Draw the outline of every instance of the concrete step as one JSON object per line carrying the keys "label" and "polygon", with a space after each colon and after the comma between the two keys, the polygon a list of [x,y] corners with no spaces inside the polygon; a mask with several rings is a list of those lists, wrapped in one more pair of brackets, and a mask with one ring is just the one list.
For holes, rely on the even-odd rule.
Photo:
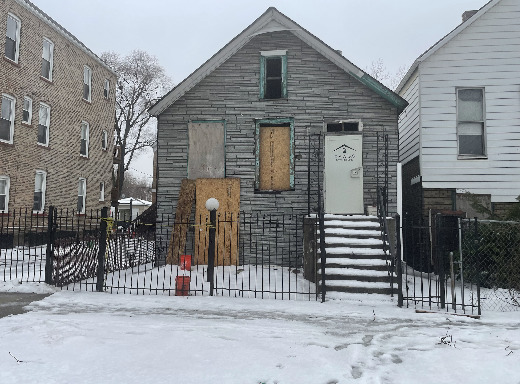
{"label": "concrete step", "polygon": [[[355,238],[361,238],[359,239],[368,238],[382,238],[381,232],[379,228],[377,229],[364,229],[336,227],[327,227],[324,232],[327,238],[332,237]],[[318,228],[317,233],[319,237],[320,232]]]}
{"label": "concrete step", "polygon": [[324,216],[324,220],[327,221],[333,220],[350,221],[364,221],[379,222],[379,218],[377,216],[359,215],[345,215],[329,214],[325,214]]}
{"label": "concrete step", "polygon": [[[388,294],[392,294],[392,290],[389,283],[381,282],[367,282],[352,280],[328,280],[325,284],[327,291],[345,292],[354,293],[371,293]],[[397,285],[395,283],[393,293],[397,293]],[[321,291],[321,285],[317,285],[319,286]]]}
{"label": "concrete step", "polygon": [[[343,274],[331,274],[326,270],[325,282],[332,280],[339,281],[339,280],[344,281],[349,281],[372,282],[377,282],[386,283],[388,286],[391,282],[391,276],[385,275],[387,276],[374,276],[370,275],[366,276],[358,275],[347,276]],[[321,274],[320,272],[318,281],[321,281]],[[394,277],[394,283],[396,283],[395,276]],[[380,272],[385,272],[384,270]]]}
{"label": "concrete step", "polygon": [[327,236],[325,240],[326,247],[332,247],[336,246],[337,247],[341,246],[346,247],[357,247],[364,248],[371,247],[375,248],[379,247],[383,248],[383,243],[381,239],[369,238],[358,238],[350,237],[352,238],[338,237],[331,237]]}

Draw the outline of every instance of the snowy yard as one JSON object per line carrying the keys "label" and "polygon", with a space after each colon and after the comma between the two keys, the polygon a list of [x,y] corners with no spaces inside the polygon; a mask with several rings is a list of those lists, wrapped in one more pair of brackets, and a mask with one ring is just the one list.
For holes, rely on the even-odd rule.
{"label": "snowy yard", "polygon": [[[278,383],[493,383],[520,383],[520,316],[518,312],[501,313],[486,312],[480,320],[444,314],[418,314],[412,309],[399,309],[390,298],[368,295],[350,295],[348,300],[332,300],[325,303],[212,297],[142,296],[60,291],[47,298],[30,306],[31,312],[0,319],[0,383],[26,383],[38,378],[38,383],[235,383],[239,384]],[[53,291],[44,285],[0,283],[0,291]]]}

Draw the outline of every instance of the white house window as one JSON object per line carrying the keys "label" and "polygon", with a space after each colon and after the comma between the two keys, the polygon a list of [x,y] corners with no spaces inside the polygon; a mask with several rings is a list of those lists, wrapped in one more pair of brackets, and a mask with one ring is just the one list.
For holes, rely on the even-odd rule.
{"label": "white house window", "polygon": [[107,79],[105,79],[104,82],[104,97],[107,98],[109,97],[110,83],[111,82]]}
{"label": "white house window", "polygon": [[23,111],[22,114],[22,122],[30,125],[32,120],[32,99],[28,97],[24,97]]}
{"label": "white house window", "polygon": [[8,176],[4,176],[0,175],[0,212],[7,212],[8,210],[9,194],[10,180]]}
{"label": "white house window", "polygon": [[81,178],[79,179],[78,190],[77,211],[77,213],[81,214],[85,213],[86,190],[86,180],[85,178]]}
{"label": "white house window", "polygon": [[50,107],[44,103],[40,103],[39,114],[38,132],[37,139],[37,143],[48,147],[49,140],[49,136],[50,114]]}
{"label": "white house window", "polygon": [[15,99],[9,95],[3,94],[2,97],[1,109],[0,124],[0,141],[9,143],[13,143],[14,119],[15,103]]}
{"label": "white house window", "polygon": [[89,137],[89,124],[85,122],[81,122],[81,135],[80,154],[81,156],[88,157]]}
{"label": "white house window", "polygon": [[84,66],[84,74],[83,95],[83,99],[84,99],[90,102],[91,100],[91,84],[92,72],[90,68],[86,66]]}
{"label": "white house window", "polygon": [[478,88],[462,88],[457,90],[457,123],[458,151],[459,155],[466,156],[485,156],[485,147],[484,94],[484,89]]}
{"label": "white house window", "polygon": [[105,199],[105,186],[104,182],[100,182],[100,194],[99,201],[104,201]]}
{"label": "white house window", "polygon": [[102,148],[103,150],[107,150],[107,146],[108,134],[106,130],[103,130],[102,133]]}
{"label": "white house window", "polygon": [[286,50],[278,50],[274,51],[261,51],[260,76],[260,99],[274,99],[287,98],[287,88],[286,84],[287,76],[287,59]]}
{"label": "white house window", "polygon": [[46,176],[46,171],[36,170],[35,180],[34,199],[33,207],[33,211],[37,213],[43,212],[45,203]]}
{"label": "white house window", "polygon": [[43,43],[42,63],[41,72],[41,76],[52,82],[53,55],[54,44],[48,39],[44,38]]}
{"label": "white house window", "polygon": [[6,33],[5,50],[5,57],[17,63],[18,63],[19,52],[20,36],[20,28],[21,24],[20,19],[13,15],[8,12],[7,19]]}

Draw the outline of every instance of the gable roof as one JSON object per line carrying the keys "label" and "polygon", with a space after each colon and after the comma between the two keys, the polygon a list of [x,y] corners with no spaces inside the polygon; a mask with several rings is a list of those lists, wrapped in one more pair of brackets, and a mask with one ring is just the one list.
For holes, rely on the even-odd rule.
{"label": "gable roof", "polygon": [[148,112],[153,116],[157,116],[210,74],[233,55],[253,38],[259,34],[281,31],[289,31],[329,60],[395,106],[400,113],[408,104],[405,100],[353,64],[339,53],[273,7],[271,7],[249,26],[168,93],[150,108]]}
{"label": "gable roof", "polygon": [[500,2],[502,0],[491,0],[480,8],[475,14],[465,21],[460,24],[454,29],[438,41],[417,58],[407,72],[397,87],[395,92],[399,94],[420,64],[444,46],[456,36],[472,24],[490,9]]}

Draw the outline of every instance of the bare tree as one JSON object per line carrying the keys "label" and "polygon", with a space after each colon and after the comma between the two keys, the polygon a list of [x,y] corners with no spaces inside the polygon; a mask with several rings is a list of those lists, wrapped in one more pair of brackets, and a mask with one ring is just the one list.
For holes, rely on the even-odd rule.
{"label": "bare tree", "polygon": [[152,201],[152,190],[150,181],[145,177],[138,177],[131,173],[128,173],[125,177],[125,182],[123,187],[122,192],[126,197],[131,197],[143,200]]}
{"label": "bare tree", "polygon": [[406,73],[406,66],[400,66],[395,73],[391,73],[386,67],[382,58],[380,58],[372,62],[370,66],[365,69],[369,74],[371,76],[392,90],[395,90],[401,81],[404,77]]}
{"label": "bare tree", "polygon": [[151,117],[147,111],[152,105],[154,101],[171,88],[171,80],[165,73],[164,69],[158,62],[157,58],[141,50],[135,50],[125,57],[113,52],[105,52],[101,54],[101,59],[111,67],[118,76],[117,84],[115,89],[116,97],[115,124],[114,122],[116,144],[119,148],[118,156],[119,160],[117,171],[118,198],[121,198],[124,182],[124,176],[136,154],[145,148],[152,146],[156,139],[155,125],[151,121]]}

